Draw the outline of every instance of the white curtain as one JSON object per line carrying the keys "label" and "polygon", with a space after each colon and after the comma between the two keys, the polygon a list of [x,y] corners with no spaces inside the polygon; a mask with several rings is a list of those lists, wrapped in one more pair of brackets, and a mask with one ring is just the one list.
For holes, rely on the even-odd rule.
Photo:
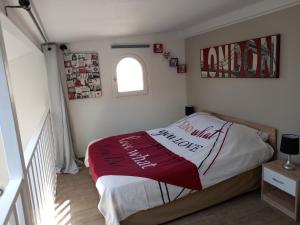
{"label": "white curtain", "polygon": [[73,144],[71,135],[68,115],[66,107],[66,102],[62,86],[60,73],[58,61],[58,50],[56,44],[48,44],[43,46],[43,51],[45,56],[48,76],[48,82],[50,101],[50,107],[52,123],[56,153],[56,171],[59,173],[69,173],[74,174],[78,172],[78,166],[76,165]]}

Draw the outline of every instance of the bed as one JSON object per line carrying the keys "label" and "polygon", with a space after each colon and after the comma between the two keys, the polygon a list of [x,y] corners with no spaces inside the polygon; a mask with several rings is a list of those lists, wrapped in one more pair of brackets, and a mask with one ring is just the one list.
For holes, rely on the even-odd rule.
{"label": "bed", "polygon": [[[199,160],[192,151],[187,151],[189,155],[181,155],[181,149],[170,145],[164,139],[171,136],[170,132],[176,130],[176,134],[182,132],[183,137],[188,133],[190,140],[201,139],[201,147],[196,156],[203,154],[209,157],[202,166],[198,167],[201,184],[201,191],[197,191],[197,181],[192,182],[186,170],[176,171],[177,177],[185,177],[178,174],[187,174],[184,183],[171,176],[166,180],[161,181],[159,177],[138,175],[122,173],[113,171],[108,174],[103,174],[100,166],[101,175],[96,176],[97,160],[91,160],[94,143],[99,143],[98,139],[89,145],[86,158],[86,164],[91,166],[90,171],[100,195],[99,209],[104,215],[108,225],[115,225],[120,224],[125,225],[144,224],[148,225],[160,224],[197,211],[227,200],[231,198],[258,188],[260,183],[260,165],[264,162],[276,157],[276,129],[269,127],[214,113],[201,112],[178,121],[168,127],[147,131],[149,135],[162,145],[194,164],[199,164]],[[249,152],[231,147],[231,137],[234,132],[242,137],[251,135],[251,144],[244,145],[239,142],[234,145],[247,149],[251,145]],[[193,130],[191,124],[198,125],[204,124],[205,129],[199,128]],[[211,131],[211,123],[222,128]],[[183,147],[190,146],[190,150],[194,150],[192,142]],[[215,150],[207,154],[208,147]],[[109,145],[102,142],[102,148]],[[126,136],[119,140],[128,140]],[[263,144],[262,138],[269,144]],[[215,148],[211,141],[217,143]],[[253,133],[255,128],[257,135]],[[238,124],[246,125],[247,127],[242,126]],[[227,153],[230,152],[230,159]]]}

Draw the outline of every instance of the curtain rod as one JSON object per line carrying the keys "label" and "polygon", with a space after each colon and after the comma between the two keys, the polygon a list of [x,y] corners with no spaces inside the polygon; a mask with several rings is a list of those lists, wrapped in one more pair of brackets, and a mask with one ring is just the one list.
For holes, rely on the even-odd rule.
{"label": "curtain rod", "polygon": [[116,45],[111,45],[112,50],[113,49],[126,48],[148,48],[151,46],[148,44],[132,44],[134,45],[126,44],[118,44]]}
{"label": "curtain rod", "polygon": [[8,15],[7,9],[11,8],[14,9],[22,9],[26,10],[29,14],[34,23],[38,30],[45,43],[47,43],[49,42],[47,37],[46,35],[42,29],[36,18],[32,12],[30,2],[29,0],[19,0],[19,5],[7,6],[5,6],[5,13],[7,17]]}

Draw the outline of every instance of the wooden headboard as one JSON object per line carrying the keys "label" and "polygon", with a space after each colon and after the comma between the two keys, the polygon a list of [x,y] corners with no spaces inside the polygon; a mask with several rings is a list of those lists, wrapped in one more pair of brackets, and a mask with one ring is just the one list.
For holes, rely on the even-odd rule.
{"label": "wooden headboard", "polygon": [[251,122],[238,118],[233,117],[224,115],[221,114],[208,111],[204,111],[215,116],[223,120],[240,124],[245,125],[252,128],[256,129],[261,130],[269,135],[269,140],[266,142],[268,143],[272,146],[274,150],[274,154],[273,159],[276,159],[277,153],[277,129],[272,127],[267,126]]}

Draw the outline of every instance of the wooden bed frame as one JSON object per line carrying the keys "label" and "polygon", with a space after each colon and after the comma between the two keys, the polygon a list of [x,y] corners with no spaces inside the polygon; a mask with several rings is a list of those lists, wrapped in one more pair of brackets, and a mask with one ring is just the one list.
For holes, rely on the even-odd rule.
{"label": "wooden bed frame", "polygon": [[[249,171],[248,171],[217,184],[200,192],[194,193],[164,205],[138,212],[121,221],[121,225],[155,225],[160,224],[182,217],[225,201],[240,195],[254,190],[260,188],[261,176],[261,166]],[[227,121],[241,124],[266,132],[269,136],[268,143],[274,148],[274,155],[272,160],[276,158],[277,152],[277,132],[275,128],[251,122],[241,119],[224,115],[206,111],[207,112],[219,118]]]}

